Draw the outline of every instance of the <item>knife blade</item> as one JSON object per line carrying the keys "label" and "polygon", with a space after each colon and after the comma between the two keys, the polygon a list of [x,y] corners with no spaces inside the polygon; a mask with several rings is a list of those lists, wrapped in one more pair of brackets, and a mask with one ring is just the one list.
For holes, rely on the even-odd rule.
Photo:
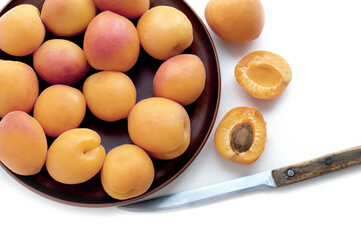
{"label": "knife blade", "polygon": [[214,201],[218,199],[225,198],[233,195],[257,190],[284,186],[328,173],[348,167],[357,165],[361,163],[361,146],[352,148],[333,153],[327,154],[317,158],[299,163],[252,175],[224,182],[182,192],[160,197],[119,206],[117,207],[120,209],[134,211],[153,211],[168,210],[178,208],[182,208],[193,205],[203,203]]}

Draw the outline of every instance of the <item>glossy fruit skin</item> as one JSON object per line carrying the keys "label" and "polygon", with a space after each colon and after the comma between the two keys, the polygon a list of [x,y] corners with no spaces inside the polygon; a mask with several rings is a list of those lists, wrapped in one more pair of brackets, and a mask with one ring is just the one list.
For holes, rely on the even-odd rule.
{"label": "glossy fruit skin", "polygon": [[138,146],[130,144],[125,144],[111,150],[107,155],[101,173],[101,182],[104,189],[111,197],[120,200],[124,200],[141,195],[149,189],[154,179],[155,172],[152,160],[146,152]]}
{"label": "glossy fruit skin", "polygon": [[[256,161],[260,157],[264,150],[266,142],[267,135],[266,130],[266,123],[260,111],[255,108],[249,107],[236,107],[227,112],[220,122],[217,128],[215,133],[214,140],[215,146],[219,154],[223,157],[234,162],[241,164],[250,164]],[[250,147],[247,151],[239,153],[232,148],[230,139],[235,128],[244,124],[249,124],[253,131],[253,141]]]}
{"label": "glossy fruit skin", "polygon": [[77,128],[64,132],[53,142],[48,151],[46,162],[46,168],[52,178],[60,183],[69,184],[80,184],[94,177],[101,169],[103,165],[105,157],[105,150],[101,143],[100,136],[95,131],[84,128]]}
{"label": "glossy fruit skin", "polygon": [[242,58],[237,64],[234,72],[237,82],[249,93],[255,98],[264,99],[272,99],[277,97],[282,94],[289,84],[292,78],[292,74],[291,67],[285,59],[274,53],[267,51],[255,51]]}
{"label": "glossy fruit skin", "polygon": [[222,39],[233,44],[243,44],[252,41],[259,37],[263,29],[265,21],[265,16],[263,6],[259,0],[211,0],[207,5],[205,11],[205,17],[208,24],[215,34],[219,36]]}
{"label": "glossy fruit skin", "polygon": [[102,71],[89,76],[84,83],[83,88],[83,92],[89,109],[99,119],[110,122],[118,121],[127,117],[134,106],[136,102],[136,89],[131,79],[124,73],[112,71]]}
{"label": "glossy fruit skin", "polygon": [[4,117],[7,113],[18,110],[19,111],[23,111],[29,114],[33,108],[38,96],[39,92],[39,84],[37,76],[34,70],[28,65],[24,63],[18,61],[14,61],[0,60],[0,118]]}
{"label": "glossy fruit skin", "polygon": [[40,172],[45,162],[47,151],[47,140],[44,131],[38,121],[26,113],[21,111],[14,111],[7,114],[0,122],[0,161],[14,173],[24,176],[34,175]]}
{"label": "glossy fruit skin", "polygon": [[146,52],[151,56],[159,60],[166,60],[181,53],[191,45],[193,41],[193,29],[192,24],[185,14],[173,7],[167,6],[158,6],[152,8],[143,15],[139,20],[137,26],[141,45]]}
{"label": "glossy fruit skin", "polygon": [[40,18],[40,13],[38,9],[34,6],[29,4],[22,4],[13,8],[4,14],[0,19],[0,49],[5,52],[11,55],[20,57],[25,56],[31,54],[41,45],[44,40],[46,31],[44,26]]}
{"label": "glossy fruit skin", "polygon": [[150,5],[150,1],[148,0],[93,0],[96,7],[102,11],[106,11],[108,10],[114,12],[123,16],[129,19],[132,19],[137,18],[141,16],[148,10],[149,10]]}

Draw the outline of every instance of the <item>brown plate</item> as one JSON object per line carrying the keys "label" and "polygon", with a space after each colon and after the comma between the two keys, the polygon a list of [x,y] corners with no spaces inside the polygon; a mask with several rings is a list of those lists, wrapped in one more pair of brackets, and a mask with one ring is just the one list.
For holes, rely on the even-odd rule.
{"label": "brown plate", "polygon": [[[196,157],[204,145],[209,136],[217,114],[220,97],[220,73],[218,60],[215,48],[209,34],[201,20],[191,8],[183,0],[151,0],[151,7],[159,5],[166,5],[175,7],[185,13],[192,23],[194,32],[194,43],[183,53],[191,53],[199,56],[205,65],[207,77],[206,85],[203,93],[196,102],[186,107],[191,120],[191,139],[190,146],[184,154],[176,159],[168,161],[153,159],[156,174],[153,184],[145,194],[125,201],[119,201],[108,196],[103,189],[98,175],[83,184],[67,185],[56,182],[49,176],[45,168],[37,175],[24,177],[13,173],[3,165],[1,165],[12,177],[31,190],[53,200],[72,205],[93,207],[116,206],[135,201],[147,196],[161,189],[172,181],[183,172]],[[127,120],[122,120],[112,123],[108,123],[95,118],[88,109],[86,115],[81,126],[95,130],[102,137],[102,144],[108,151],[122,144],[131,143],[127,130]],[[137,101],[154,96],[152,87],[154,74],[162,62],[151,57],[141,50],[138,62],[127,74],[133,80],[137,90]],[[41,10],[44,0],[13,0],[0,14],[0,16],[13,7],[23,3],[33,4]],[[22,61],[32,66],[32,56],[20,57],[14,57],[0,51],[0,59]],[[82,47],[84,34],[68,39]],[[73,86],[81,90],[85,78],[97,71],[92,68],[88,75]],[[49,86],[46,82],[39,78],[40,91]],[[47,33],[46,40],[59,37]],[[54,139],[48,138],[49,146]],[[137,20],[132,21],[136,24]]]}

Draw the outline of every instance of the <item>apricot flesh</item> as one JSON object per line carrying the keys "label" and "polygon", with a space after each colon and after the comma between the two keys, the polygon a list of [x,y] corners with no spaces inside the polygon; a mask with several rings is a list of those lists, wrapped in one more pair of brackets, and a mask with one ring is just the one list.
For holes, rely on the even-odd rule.
{"label": "apricot flesh", "polygon": [[238,83],[249,93],[256,98],[265,99],[272,99],[277,97],[282,94],[289,84],[292,78],[292,74],[291,67],[285,59],[274,53],[266,51],[255,51],[242,58],[235,67],[235,76]]}
{"label": "apricot flesh", "polygon": [[96,6],[96,7],[102,11],[106,11],[108,10],[114,12],[123,16],[129,19],[132,19],[137,18],[144,14],[149,8],[150,4],[150,0],[93,0]]}
{"label": "apricot flesh", "polygon": [[48,151],[46,162],[46,168],[52,178],[60,183],[69,184],[80,184],[94,177],[102,168],[105,157],[105,150],[101,143],[101,138],[95,131],[84,128],[80,128],[67,131],[61,134],[51,145]]}
{"label": "apricot flesh", "polygon": [[264,150],[266,142],[266,123],[260,111],[255,108],[249,107],[237,107],[230,110],[222,119],[217,127],[214,138],[215,147],[220,155],[225,158],[234,162],[242,164],[250,164],[256,161],[260,157]]}
{"label": "apricot flesh", "polygon": [[25,176],[33,175],[39,173],[43,166],[44,165],[47,153],[47,140],[44,132],[40,124],[32,117],[26,113],[21,111],[14,111],[7,114],[0,122],[0,160],[8,169],[17,174]]}
{"label": "apricot flesh", "polygon": [[157,97],[152,97],[141,101],[136,104],[131,111],[128,117],[128,127],[129,135],[133,143],[139,146],[145,150],[153,157],[166,160],[175,158],[183,154],[189,146],[191,133],[190,128],[190,120],[188,114],[183,106],[174,101],[165,98]]}
{"label": "apricot flesh", "polygon": [[53,85],[45,89],[39,96],[35,104],[34,111],[34,116],[39,122],[43,128],[47,136],[53,137],[57,137],[64,132],[78,127],[81,123],[84,118],[86,110],[86,102],[82,92],[75,88],[65,85]]}
{"label": "apricot flesh", "polygon": [[125,144],[113,149],[107,154],[101,173],[101,182],[104,189],[111,197],[120,200],[124,200],[138,196],[146,192],[150,187],[154,179],[155,172],[152,160],[146,152],[138,146],[130,144]]}
{"label": "apricot flesh", "polygon": [[177,9],[169,6],[158,6],[152,8],[144,14],[142,16],[139,20],[137,25],[137,29],[139,33],[140,41],[141,45],[149,55],[159,60],[164,60],[182,53],[186,49],[193,43],[193,30],[192,25],[186,15]]}
{"label": "apricot flesh", "polygon": [[13,8],[0,17],[0,49],[5,52],[11,55],[16,56],[24,56],[28,55],[32,53],[41,45],[44,40],[46,31],[44,26],[40,18],[40,13],[38,9],[34,6],[29,4],[22,4]]}
{"label": "apricot flesh", "polygon": [[0,60],[0,118],[4,117],[8,113],[16,110],[23,111],[29,113],[33,108],[39,93],[39,85],[37,76],[33,69],[28,65],[24,63],[16,61],[12,61]]}
{"label": "apricot flesh", "polygon": [[43,5],[41,12],[41,18],[45,25],[47,29],[55,35],[63,37],[69,37],[77,35],[83,33],[86,29],[91,20],[96,16],[97,10],[92,0],[46,0]]}
{"label": "apricot flesh", "polygon": [[259,37],[263,29],[265,21],[264,10],[260,0],[211,0],[207,5],[205,11],[205,17],[208,24],[215,34],[219,36],[222,39],[230,43],[237,44],[241,44],[249,42]]}
{"label": "apricot flesh", "polygon": [[34,68],[41,78],[51,84],[60,84],[73,85],[87,74],[90,68],[84,53],[82,49],[77,45],[69,40],[57,39],[53,39],[45,42],[39,47],[33,55],[33,60]]}
{"label": "apricot flesh", "polygon": [[112,71],[103,71],[94,74],[87,78],[83,86],[83,92],[87,105],[92,113],[97,117],[105,121],[111,122],[126,118],[136,102],[136,89],[131,79],[126,75],[124,73]]}
{"label": "apricot flesh", "polygon": [[138,33],[135,27],[131,21],[124,17],[115,13],[109,11],[105,11],[97,15],[90,23],[86,31],[84,39],[83,48],[89,64],[94,68],[98,70],[104,70],[126,72],[134,66],[139,56],[140,46]]}
{"label": "apricot flesh", "polygon": [[198,56],[191,54],[182,54],[173,57],[167,60],[160,66],[155,75],[153,85],[154,95],[158,97],[164,97],[175,101],[185,106],[195,102],[200,96],[205,86],[206,78],[206,72],[202,60]]}

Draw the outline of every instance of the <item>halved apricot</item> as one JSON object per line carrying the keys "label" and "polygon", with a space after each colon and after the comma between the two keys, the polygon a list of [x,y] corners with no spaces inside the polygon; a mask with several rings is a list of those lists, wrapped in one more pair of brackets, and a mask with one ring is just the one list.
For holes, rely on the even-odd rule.
{"label": "halved apricot", "polygon": [[292,74],[290,66],[286,60],[280,56],[274,53],[266,51],[255,51],[242,58],[235,67],[235,76],[238,83],[248,92],[254,97],[262,99],[272,99],[278,96],[286,89],[292,78]]}
{"label": "halved apricot", "polygon": [[265,147],[266,139],[266,123],[260,111],[255,108],[249,107],[238,107],[231,110],[223,117],[216,130],[214,139],[216,148],[220,155],[229,160],[242,164],[250,164],[257,160],[261,155]]}

